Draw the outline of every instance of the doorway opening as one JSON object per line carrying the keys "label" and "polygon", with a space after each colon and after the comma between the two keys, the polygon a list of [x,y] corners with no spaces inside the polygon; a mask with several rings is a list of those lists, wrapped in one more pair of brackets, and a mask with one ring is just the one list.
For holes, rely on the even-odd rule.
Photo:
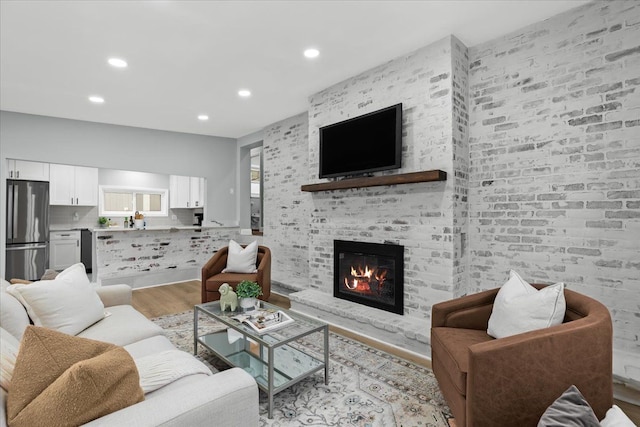
{"label": "doorway opening", "polygon": [[250,164],[250,216],[252,233],[255,235],[261,235],[263,228],[263,151],[262,146],[251,148],[250,155],[251,159]]}

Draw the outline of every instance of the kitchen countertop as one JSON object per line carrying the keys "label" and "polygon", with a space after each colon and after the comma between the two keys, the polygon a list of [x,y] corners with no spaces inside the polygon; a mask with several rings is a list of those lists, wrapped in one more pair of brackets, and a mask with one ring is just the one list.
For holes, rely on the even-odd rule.
{"label": "kitchen countertop", "polygon": [[142,229],[130,228],[125,228],[121,226],[115,226],[104,228],[98,227],[91,230],[97,232],[122,232],[143,231],[147,231],[180,230],[191,230],[214,229],[218,229],[239,228],[236,226],[219,226],[214,226],[148,226]]}
{"label": "kitchen countertop", "polygon": [[56,225],[58,226],[50,226],[49,230],[52,231],[78,231],[86,229],[92,229],[89,227],[78,227],[62,226]]}

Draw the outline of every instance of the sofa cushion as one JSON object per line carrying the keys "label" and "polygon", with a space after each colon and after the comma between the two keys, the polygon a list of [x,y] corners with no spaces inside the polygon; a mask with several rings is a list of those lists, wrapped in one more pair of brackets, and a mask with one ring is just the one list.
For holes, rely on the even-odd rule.
{"label": "sofa cushion", "polygon": [[257,241],[252,242],[244,248],[233,240],[230,240],[228,248],[227,261],[226,268],[221,272],[226,273],[254,273],[257,271],[256,266],[258,247]]}
{"label": "sofa cushion", "polygon": [[19,300],[26,309],[31,319],[36,326],[41,326],[53,329],[72,335],[76,334],[104,317],[104,306],[93,288],[89,284],[84,273],[84,280],[73,273],[64,276],[62,272],[55,280],[41,281],[26,285],[13,285],[8,287],[7,291]]}
{"label": "sofa cushion", "polygon": [[134,360],[138,358],[143,357],[163,351],[175,349],[175,348],[171,342],[166,336],[160,335],[155,336],[143,339],[124,346],[125,350],[131,355]]}
{"label": "sofa cushion", "polygon": [[432,335],[432,350],[434,353],[431,357],[439,360],[445,368],[447,374],[456,388],[459,394],[466,396],[466,383],[469,364],[469,347],[475,344],[494,340],[484,330],[464,329],[458,328],[436,327],[431,329]]}
{"label": "sofa cushion", "polygon": [[[132,356],[134,360],[147,356],[170,350],[176,349],[166,336],[155,336],[124,346],[125,350]],[[170,393],[175,389],[188,384],[196,383],[209,375],[206,374],[196,374],[183,377],[155,391],[145,394],[145,400],[154,399],[166,393]]]}
{"label": "sofa cushion", "polygon": [[9,332],[14,337],[19,340],[21,339],[25,329],[30,323],[28,315],[24,306],[15,298],[4,290],[10,286],[10,284],[3,280],[2,289],[0,292],[0,326]]}
{"label": "sofa cushion", "polygon": [[123,348],[102,342],[75,337],[46,328],[29,326],[25,332],[17,359],[6,409],[9,425],[16,426],[55,425],[79,425],[139,402],[144,399],[137,371],[132,358]]}
{"label": "sofa cushion", "polygon": [[99,322],[92,325],[78,334],[79,337],[98,340],[122,346],[129,344],[151,337],[158,335],[164,335],[163,329],[152,322],[130,305],[110,306],[107,311],[110,314],[104,318]]}
{"label": "sofa cushion", "polygon": [[575,385],[572,385],[546,409],[538,423],[537,427],[553,427],[557,426],[570,427],[600,427],[600,424],[591,407]]}
{"label": "sofa cushion", "polygon": [[539,290],[532,286],[521,278],[515,271],[511,270],[509,279],[500,289],[494,301],[492,313],[489,319],[487,332],[491,337],[500,338],[561,324],[564,318],[566,307],[564,292],[564,283],[559,283],[545,287]]}

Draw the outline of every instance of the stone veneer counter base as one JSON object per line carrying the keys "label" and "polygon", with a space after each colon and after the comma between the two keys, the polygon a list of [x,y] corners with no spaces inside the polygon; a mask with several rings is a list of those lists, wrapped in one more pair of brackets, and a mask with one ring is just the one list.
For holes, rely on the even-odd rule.
{"label": "stone veneer counter base", "polygon": [[182,228],[172,227],[149,228],[140,230],[114,227],[112,228],[96,229],[95,238],[94,275],[99,283],[105,285],[124,283],[136,288],[165,283],[197,279],[200,275],[200,270],[209,258],[220,248],[227,245],[230,239],[238,239],[240,230],[236,227],[229,228],[223,227],[186,227]]}
{"label": "stone veneer counter base", "polygon": [[430,358],[431,351],[428,336],[430,329],[430,321],[396,314],[335,298],[332,295],[315,290],[308,289],[287,295],[291,301],[291,309],[308,315],[317,317],[326,322],[344,329],[350,330],[372,338],[416,353],[424,357]]}

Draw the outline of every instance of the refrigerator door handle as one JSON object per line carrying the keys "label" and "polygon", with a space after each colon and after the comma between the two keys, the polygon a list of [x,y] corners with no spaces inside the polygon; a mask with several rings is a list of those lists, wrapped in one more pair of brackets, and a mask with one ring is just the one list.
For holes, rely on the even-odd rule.
{"label": "refrigerator door handle", "polygon": [[[9,213],[13,212],[13,206],[14,188],[13,184],[8,184],[7,189],[8,193],[7,198],[8,202],[7,211]],[[7,232],[8,236],[7,237],[8,243],[11,243],[13,236],[13,215],[8,215],[7,220]]]}
{"label": "refrigerator door handle", "polygon": [[18,234],[18,222],[16,219],[18,216],[19,194],[18,187],[15,183],[13,186],[13,225],[12,223],[13,227],[12,237],[13,239],[17,238]]}
{"label": "refrigerator door handle", "polygon": [[46,249],[47,245],[45,244],[36,244],[34,245],[13,246],[5,248],[8,251],[14,251],[28,249]]}

